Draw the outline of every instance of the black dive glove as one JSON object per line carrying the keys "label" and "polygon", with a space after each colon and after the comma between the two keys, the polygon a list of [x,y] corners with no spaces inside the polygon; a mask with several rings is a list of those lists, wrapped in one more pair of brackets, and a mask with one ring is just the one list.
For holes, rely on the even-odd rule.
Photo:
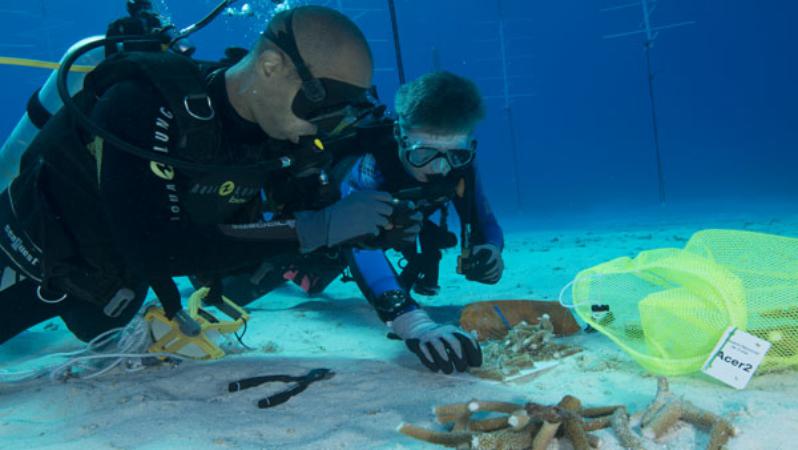
{"label": "black dive glove", "polygon": [[446,374],[451,374],[455,369],[459,372],[465,371],[470,367],[480,367],[482,363],[482,353],[478,342],[475,337],[458,327],[451,325],[442,325],[433,321],[426,312],[420,309],[415,309],[398,316],[389,324],[395,334],[404,340],[407,347],[416,354],[422,363],[433,372],[441,371]]}
{"label": "black dive glove", "polygon": [[475,245],[471,250],[471,254],[464,265],[463,272],[467,279],[469,280],[487,284],[496,284],[501,278],[504,267],[501,251],[497,246],[491,244]]}
{"label": "black dive glove", "polygon": [[296,229],[300,244],[300,252],[309,253],[321,247],[331,247],[346,243],[356,243],[357,241],[375,237],[390,224],[390,218],[394,210],[392,202],[393,198],[389,193],[374,191],[357,191],[343,198],[337,202],[323,209],[316,211],[300,211],[295,214]]}
{"label": "black dive glove", "polygon": [[360,243],[359,247],[384,250],[391,249],[401,250],[408,247],[415,247],[417,237],[420,232],[422,227],[423,217],[422,213],[416,209],[412,201],[405,200],[393,199],[391,203],[393,207],[393,211],[389,219],[390,225],[381,230],[378,236],[372,239],[368,239]]}

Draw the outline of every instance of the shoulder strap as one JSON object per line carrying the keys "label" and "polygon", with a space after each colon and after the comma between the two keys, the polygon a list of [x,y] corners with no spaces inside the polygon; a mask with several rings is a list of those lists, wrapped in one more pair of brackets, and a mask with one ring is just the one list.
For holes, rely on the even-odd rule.
{"label": "shoulder strap", "polygon": [[168,52],[122,52],[111,56],[93,70],[85,79],[85,89],[94,93],[97,98],[117,83],[125,81],[137,81],[149,84],[160,94],[171,112],[175,115],[179,136],[175,145],[176,156],[195,162],[211,162],[219,149],[220,135],[219,124],[215,117],[215,111],[207,92],[204,78],[197,63],[187,57]]}

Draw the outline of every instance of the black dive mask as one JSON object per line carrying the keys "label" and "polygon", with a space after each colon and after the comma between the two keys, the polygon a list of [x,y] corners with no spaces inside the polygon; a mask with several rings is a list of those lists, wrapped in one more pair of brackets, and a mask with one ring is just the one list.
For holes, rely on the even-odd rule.
{"label": "black dive mask", "polygon": [[367,96],[367,89],[341,81],[328,78],[317,78],[313,76],[304,60],[299,53],[293,30],[293,18],[294,10],[287,12],[288,16],[285,21],[285,29],[276,32],[271,29],[266,30],[265,37],[271,41],[287,55],[293,63],[302,82],[302,86],[292,102],[292,112],[299,118],[310,122],[317,126],[321,136],[332,136],[360,121],[373,107]]}

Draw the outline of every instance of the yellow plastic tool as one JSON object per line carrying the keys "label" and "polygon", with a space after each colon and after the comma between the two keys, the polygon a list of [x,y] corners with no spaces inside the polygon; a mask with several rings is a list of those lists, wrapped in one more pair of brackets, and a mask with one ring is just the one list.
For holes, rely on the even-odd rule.
{"label": "yellow plastic tool", "polygon": [[209,288],[201,288],[191,295],[188,301],[188,313],[201,327],[201,332],[196,336],[190,336],[183,334],[177,323],[168,319],[161,307],[152,306],[145,312],[145,319],[149,324],[154,343],[150,346],[149,351],[156,353],[172,353],[195,359],[206,360],[223,358],[225,353],[216,342],[222,335],[235,333],[241,329],[249,319],[248,313],[242,308],[226,297],[222,297],[225,309],[235,312],[235,317],[231,316],[229,320],[220,320],[207,310],[202,308],[202,302],[208,296]]}

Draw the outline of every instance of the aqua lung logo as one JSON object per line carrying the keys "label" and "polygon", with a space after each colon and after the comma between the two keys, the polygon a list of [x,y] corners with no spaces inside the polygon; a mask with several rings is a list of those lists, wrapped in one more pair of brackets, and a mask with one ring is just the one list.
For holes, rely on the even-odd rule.
{"label": "aqua lung logo", "polygon": [[[156,153],[168,154],[170,138],[168,132],[171,125],[170,121],[174,119],[174,114],[165,107],[161,107],[155,121],[154,143],[152,148]],[[164,186],[166,191],[169,213],[169,220],[173,222],[181,220],[181,212],[180,199],[177,192],[177,187],[175,183],[166,183]],[[172,166],[155,161],[150,161],[150,169],[153,174],[159,178],[166,181],[172,181],[175,177],[175,171]]]}
{"label": "aqua lung logo", "polygon": [[150,161],[150,167],[151,171],[158,177],[165,180],[169,181],[174,179],[175,173],[173,167],[165,164],[154,161]]}
{"label": "aqua lung logo", "polygon": [[174,114],[164,107],[161,107],[159,111],[159,116],[156,118],[153,150],[160,153],[169,153],[168,145],[170,139],[168,133],[170,126],[170,121],[174,118]]}
{"label": "aqua lung logo", "polygon": [[232,181],[226,181],[220,186],[219,191],[218,190],[220,196],[227,196],[233,193],[235,189],[235,183]]}
{"label": "aqua lung logo", "polygon": [[258,187],[236,186],[234,182],[229,180],[220,184],[208,185],[198,184],[194,184],[190,190],[190,194],[201,195],[217,195],[221,197],[229,197],[228,203],[236,204],[239,203],[244,203],[259,193],[260,189]]}
{"label": "aqua lung logo", "polygon": [[24,244],[21,238],[20,238],[15,234],[10,225],[6,224],[4,227],[4,231],[10,245],[10,249],[25,260],[30,266],[36,267],[39,263],[38,257],[34,256],[28,248]]}

